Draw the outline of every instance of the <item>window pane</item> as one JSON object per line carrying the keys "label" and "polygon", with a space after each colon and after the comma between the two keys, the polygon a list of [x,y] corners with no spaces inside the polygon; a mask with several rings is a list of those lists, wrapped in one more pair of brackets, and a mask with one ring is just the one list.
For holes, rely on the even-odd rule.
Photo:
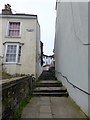
{"label": "window pane", "polygon": [[19,46],[18,57],[18,62],[20,62],[21,50],[21,46]]}
{"label": "window pane", "polygon": [[8,45],[7,48],[7,52],[8,54],[15,53],[16,53],[16,51],[17,45]]}
{"label": "window pane", "polygon": [[16,62],[16,55],[14,54],[7,54],[6,57],[6,62]]}
{"label": "window pane", "polygon": [[21,56],[21,46],[19,46],[19,53]]}
{"label": "window pane", "polygon": [[7,53],[6,58],[6,62],[9,62],[9,55]]}

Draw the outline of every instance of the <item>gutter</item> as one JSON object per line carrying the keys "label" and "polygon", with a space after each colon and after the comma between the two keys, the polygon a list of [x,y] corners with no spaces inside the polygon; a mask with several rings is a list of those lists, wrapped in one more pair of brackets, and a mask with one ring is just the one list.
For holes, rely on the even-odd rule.
{"label": "gutter", "polygon": [[37,15],[27,15],[21,14],[23,15],[18,14],[6,15],[4,15],[0,14],[0,18],[18,18],[27,19],[31,19],[29,18],[33,19],[37,19]]}

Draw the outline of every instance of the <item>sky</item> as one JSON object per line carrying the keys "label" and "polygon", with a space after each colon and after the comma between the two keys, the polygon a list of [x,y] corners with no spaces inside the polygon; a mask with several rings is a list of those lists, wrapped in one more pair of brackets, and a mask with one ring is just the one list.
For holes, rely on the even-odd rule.
{"label": "sky", "polygon": [[56,0],[0,0],[0,12],[1,14],[1,10],[5,7],[3,6],[8,3],[9,4],[11,5],[11,9],[14,10],[11,12],[15,13],[19,13],[34,14],[38,15],[38,20],[40,25],[41,31],[41,40],[44,44],[44,54],[51,55],[53,54],[54,45],[55,31],[55,25],[56,13],[55,8]]}

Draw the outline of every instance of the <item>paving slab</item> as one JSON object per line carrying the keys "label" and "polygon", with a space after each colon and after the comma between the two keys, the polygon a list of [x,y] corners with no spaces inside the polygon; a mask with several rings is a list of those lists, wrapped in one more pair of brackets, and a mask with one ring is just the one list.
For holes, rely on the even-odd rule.
{"label": "paving slab", "polygon": [[48,114],[49,113],[50,114],[51,113],[51,109],[50,106],[41,105],[40,108],[40,114],[43,113]]}
{"label": "paving slab", "polygon": [[44,100],[44,101],[48,100],[49,102],[50,98],[48,97],[40,97],[40,100]]}
{"label": "paving slab", "polygon": [[48,105],[50,105],[50,101],[46,101],[42,100],[44,101],[40,101],[40,105],[50,106]]}
{"label": "paving slab", "polygon": [[58,98],[54,97],[51,97],[51,109],[53,116],[53,118],[86,118],[86,116],[81,110],[69,96],[68,98],[62,97],[63,98],[57,97]]}
{"label": "paving slab", "polygon": [[41,115],[40,113],[39,118],[52,118],[52,114],[48,114],[44,113],[42,114]]}
{"label": "paving slab", "polygon": [[39,114],[40,106],[40,99],[37,97],[33,97],[35,98],[32,98],[25,108],[24,108],[22,116],[22,118],[39,118]]}

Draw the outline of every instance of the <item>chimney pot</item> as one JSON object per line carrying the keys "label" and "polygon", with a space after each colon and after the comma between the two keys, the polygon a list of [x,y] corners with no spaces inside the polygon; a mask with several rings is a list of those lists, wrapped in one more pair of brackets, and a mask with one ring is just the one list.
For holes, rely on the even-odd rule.
{"label": "chimney pot", "polygon": [[2,13],[3,15],[7,15],[12,14],[11,7],[11,5],[9,4],[6,5],[6,3],[4,9],[2,9]]}

